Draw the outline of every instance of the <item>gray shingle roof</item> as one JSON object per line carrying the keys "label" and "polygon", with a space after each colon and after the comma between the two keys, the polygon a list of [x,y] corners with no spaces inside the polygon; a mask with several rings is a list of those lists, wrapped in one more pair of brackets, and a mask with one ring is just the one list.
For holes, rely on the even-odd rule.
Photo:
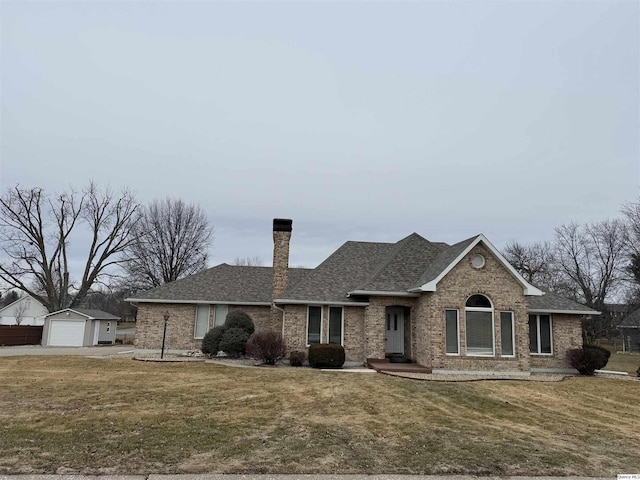
{"label": "gray shingle roof", "polygon": [[98,320],[118,320],[121,318],[104,311],[96,309],[73,308],[72,310],[83,314]]}
{"label": "gray shingle roof", "polygon": [[394,244],[387,243],[359,242],[348,241],[339,248],[321,264],[313,270],[300,282],[291,282],[286,298],[296,300],[351,301],[345,296],[348,292],[356,289],[365,282],[376,270],[379,266],[381,261],[392,251]]}
{"label": "gray shingle roof", "polygon": [[625,315],[618,328],[640,328],[640,308],[635,308],[637,309],[631,311]]}
{"label": "gray shingle roof", "polygon": [[431,266],[441,253],[449,248],[446,244],[430,242],[418,234],[414,233],[394,244],[389,253],[379,266],[367,280],[357,290],[374,291],[404,291],[414,286],[424,273]]}
{"label": "gray shingle roof", "polygon": [[[315,269],[289,269],[289,288],[283,299],[296,301],[349,303],[358,301],[346,295],[351,292],[406,292],[434,280],[479,237],[475,236],[451,246],[444,243],[434,243],[414,233],[395,243],[363,242],[347,241]],[[269,304],[272,300],[272,267],[250,267],[222,264],[191,276],[136,295],[133,301],[155,301],[259,303]],[[548,292],[542,296],[528,296],[531,310],[560,311],[583,313],[598,313],[573,301]]]}
{"label": "gray shingle roof", "polygon": [[[138,293],[130,300],[138,300],[199,301],[224,302],[270,303],[272,290],[272,267],[264,267],[232,266],[224,263],[191,276],[169,283],[148,291]],[[290,283],[295,283],[300,281],[302,277],[308,274],[309,270],[292,268],[289,272]]]}
{"label": "gray shingle roof", "polygon": [[440,251],[438,255],[411,287],[413,288],[417,288],[435,279],[461,254],[478,236],[474,236],[455,244],[451,246],[446,245]]}
{"label": "gray shingle roof", "polygon": [[532,296],[528,297],[529,305],[529,310],[534,311],[554,311],[558,312],[567,311],[583,312],[586,314],[599,314],[596,310],[591,309],[579,303],[554,293],[545,291],[543,296]]}

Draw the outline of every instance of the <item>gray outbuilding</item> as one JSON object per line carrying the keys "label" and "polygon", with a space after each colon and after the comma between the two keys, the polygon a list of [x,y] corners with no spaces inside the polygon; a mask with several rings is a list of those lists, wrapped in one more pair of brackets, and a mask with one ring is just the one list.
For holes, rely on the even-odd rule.
{"label": "gray outbuilding", "polygon": [[100,310],[76,308],[68,308],[59,311],[50,313],[44,317],[44,325],[42,339],[42,345],[53,346],[80,346],[107,345],[115,343],[118,317]]}
{"label": "gray outbuilding", "polygon": [[640,308],[633,309],[626,314],[618,327],[622,334],[623,344],[623,352],[640,353]]}

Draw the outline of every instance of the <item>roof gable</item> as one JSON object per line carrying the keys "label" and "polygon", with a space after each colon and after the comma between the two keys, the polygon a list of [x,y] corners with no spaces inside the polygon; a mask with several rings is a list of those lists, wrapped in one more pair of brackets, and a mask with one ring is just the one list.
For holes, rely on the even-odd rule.
{"label": "roof gable", "polygon": [[543,292],[528,282],[515,269],[488,240],[482,233],[474,237],[470,238],[452,246],[442,252],[431,267],[427,270],[421,279],[421,283],[410,291],[417,291],[428,292],[437,290],[437,284],[477,245],[481,243],[498,259],[503,266],[523,287],[524,295],[533,296],[541,296]]}
{"label": "roof gable", "polygon": [[33,297],[27,295],[19,298],[13,302],[1,308],[0,309],[0,316],[7,315],[11,316],[11,313],[15,311],[13,310],[21,304],[27,302],[26,311],[21,313],[28,316],[31,315],[35,315],[40,316],[48,313],[47,309],[40,301]]}

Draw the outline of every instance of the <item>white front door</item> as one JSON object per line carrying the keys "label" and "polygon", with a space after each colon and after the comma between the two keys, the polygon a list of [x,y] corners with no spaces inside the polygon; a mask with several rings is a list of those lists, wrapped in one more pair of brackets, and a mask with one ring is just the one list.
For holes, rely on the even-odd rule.
{"label": "white front door", "polygon": [[401,306],[396,308],[387,308],[386,318],[385,353],[389,354],[391,353],[404,354],[404,310]]}

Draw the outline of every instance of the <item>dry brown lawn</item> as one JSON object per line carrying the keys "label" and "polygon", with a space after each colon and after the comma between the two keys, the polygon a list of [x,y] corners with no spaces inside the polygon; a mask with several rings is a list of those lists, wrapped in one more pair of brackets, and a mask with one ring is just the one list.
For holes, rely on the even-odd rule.
{"label": "dry brown lawn", "polygon": [[640,366],[640,354],[636,353],[621,353],[613,352],[605,368],[605,370],[626,372],[632,375],[637,375],[637,371]]}
{"label": "dry brown lawn", "polygon": [[0,473],[197,473],[202,472],[253,473],[460,473],[510,475],[612,475],[640,470],[640,381],[602,378],[571,378],[561,382],[493,381],[454,383],[417,381],[376,374],[341,373],[289,368],[238,368],[200,363],[164,364],[137,362],[127,359],[92,359],[76,357],[9,357],[0,359]]}

